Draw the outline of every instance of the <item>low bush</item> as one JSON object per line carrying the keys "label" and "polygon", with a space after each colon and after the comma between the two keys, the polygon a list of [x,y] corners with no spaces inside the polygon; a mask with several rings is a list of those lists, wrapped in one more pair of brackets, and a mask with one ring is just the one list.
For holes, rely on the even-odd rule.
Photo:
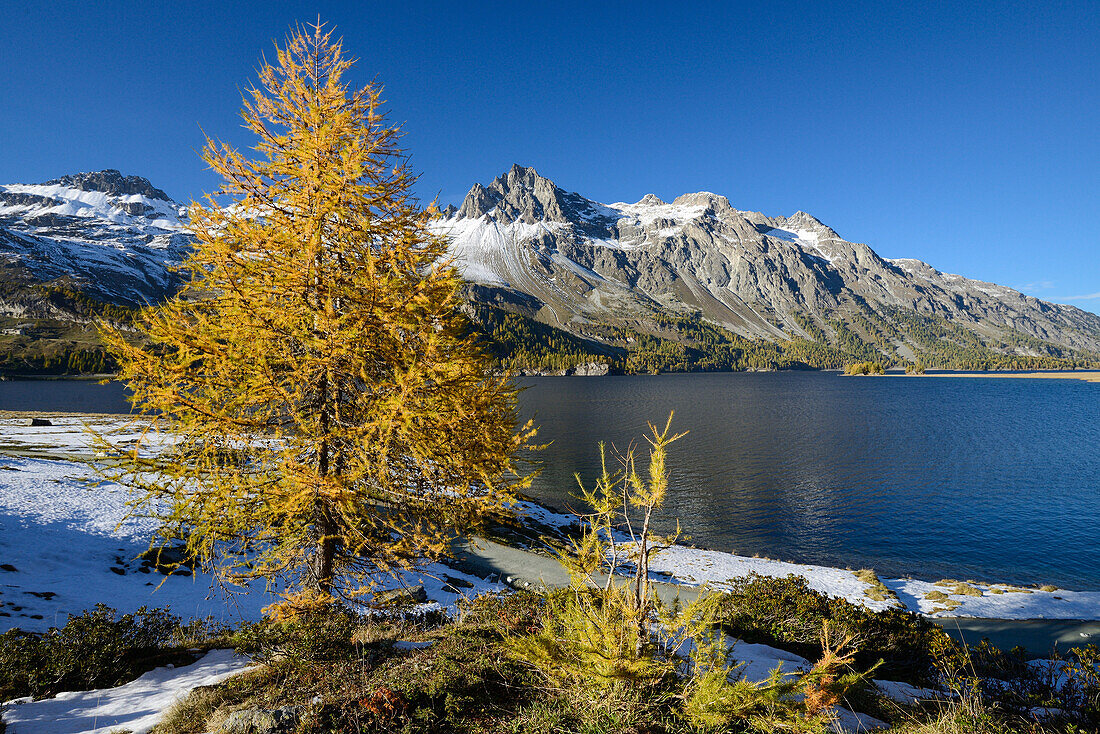
{"label": "low bush", "polygon": [[461,604],[459,609],[461,624],[471,628],[491,629],[507,635],[531,633],[541,629],[546,608],[546,598],[542,595],[526,591],[514,591],[482,594],[465,600]]}
{"label": "low bush", "polygon": [[846,365],[844,374],[849,375],[880,375],[885,374],[885,367],[879,362],[860,362]]}
{"label": "low bush", "polygon": [[179,636],[180,622],[165,609],[148,609],[144,607],[133,613],[118,616],[115,610],[101,604],[77,616],[71,616],[64,628],[52,628],[42,634],[13,629],[0,636],[0,701],[23,696],[44,697],[68,690],[82,690],[115,686],[133,679],[148,670],[168,662],[179,662],[182,651],[172,645]]}
{"label": "low bush", "polygon": [[879,676],[918,683],[927,683],[935,676],[933,644],[954,644],[941,628],[920,615],[899,609],[874,612],[843,599],[831,597],[810,588],[806,579],[793,574],[780,579],[752,574],[732,582],[730,592],[720,598],[717,620],[729,633],[748,641],[772,645],[796,652],[810,659],[815,659],[823,653],[819,640],[822,627],[829,621],[840,633],[853,638],[856,667],[867,668],[882,660]]}
{"label": "low bush", "polygon": [[353,659],[359,656],[353,636],[362,623],[359,616],[345,607],[334,606],[327,609],[310,609],[297,614],[276,618],[265,618],[258,622],[244,624],[233,636],[234,647],[240,652],[252,656],[256,661],[269,663],[281,659],[304,663]]}

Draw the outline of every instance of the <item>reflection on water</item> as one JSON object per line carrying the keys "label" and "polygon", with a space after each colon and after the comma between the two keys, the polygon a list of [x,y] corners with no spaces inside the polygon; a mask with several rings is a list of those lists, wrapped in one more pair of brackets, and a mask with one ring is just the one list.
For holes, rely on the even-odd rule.
{"label": "reflection on water", "polygon": [[1100,588],[1100,386],[1076,381],[966,379],[846,378],[824,373],[739,373],[591,379],[547,378],[529,380],[521,399],[523,412],[542,426],[540,438],[553,444],[541,457],[546,465],[532,492],[553,505],[564,506],[574,490],[573,471],[589,479],[598,472],[597,442],[603,440],[621,447],[644,433],[646,420],[662,421],[675,408],[675,429],[692,431],[671,449],[672,478],[666,520],[679,517],[685,533],[698,545],[805,562],[872,567],[884,573],[1050,583],[1070,588]]}

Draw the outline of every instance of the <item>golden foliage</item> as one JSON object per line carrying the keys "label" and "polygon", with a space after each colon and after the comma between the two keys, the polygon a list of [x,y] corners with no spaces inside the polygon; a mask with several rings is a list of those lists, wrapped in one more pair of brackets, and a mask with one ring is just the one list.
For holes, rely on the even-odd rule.
{"label": "golden foliage", "polygon": [[131,345],[116,328],[101,328],[139,407],[175,445],[152,461],[144,445],[136,447],[116,475],[140,491],[134,510],[163,519],[166,535],[185,538],[190,553],[225,577],[280,579],[290,588],[353,596],[376,574],[388,574],[444,552],[450,537],[505,509],[519,485],[512,457],[534,431],[516,428],[515,389],[507,378],[493,375],[458,308],[460,278],[447,259],[445,242],[427,229],[433,209],[421,209],[410,191],[415,180],[397,145],[400,130],[384,121],[379,86],[352,89],[343,79],[352,63],[321,25],[292,33],[272,64],[264,63],[242,109],[243,125],[257,136],[257,160],[208,139],[203,159],[225,180],[219,191],[189,209],[195,251],[183,267],[190,281],[175,298],[140,315],[149,346]]}

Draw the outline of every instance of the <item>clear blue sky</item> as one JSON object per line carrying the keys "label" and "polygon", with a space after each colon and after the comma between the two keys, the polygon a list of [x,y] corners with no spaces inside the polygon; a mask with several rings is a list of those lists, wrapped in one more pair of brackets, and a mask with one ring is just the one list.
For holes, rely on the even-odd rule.
{"label": "clear blue sky", "polygon": [[296,22],[322,18],[338,25],[348,50],[360,59],[353,81],[384,83],[392,119],[402,121],[423,197],[458,203],[473,181],[487,182],[516,162],[534,167],[564,188],[607,202],[706,190],[727,195],[735,207],[782,215],[806,209],[850,239],[867,242],[885,257],[918,257],[943,270],[1017,287],[1027,293],[1100,312],[1100,4],[1093,2],[935,3],[515,3],[472,6],[457,2],[222,2],[63,2],[9,4],[0,31],[0,141],[0,182],[38,182],[76,171],[112,168],[146,177],[180,201],[197,196],[218,184],[196,156],[205,131],[242,147],[252,143],[239,126],[240,89],[252,81],[260,56]]}

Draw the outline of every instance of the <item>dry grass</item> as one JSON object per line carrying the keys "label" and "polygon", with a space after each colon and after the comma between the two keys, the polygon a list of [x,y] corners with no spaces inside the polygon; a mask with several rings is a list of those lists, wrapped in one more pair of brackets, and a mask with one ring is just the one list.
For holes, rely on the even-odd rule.
{"label": "dry grass", "polygon": [[949,588],[948,594],[956,596],[966,596],[979,597],[983,596],[982,590],[971,584],[977,582],[966,582],[946,579],[936,582],[935,585]]}
{"label": "dry grass", "polygon": [[900,605],[900,601],[894,592],[884,585],[875,572],[871,569],[862,569],[853,572],[856,578],[870,586],[862,592],[864,596],[875,601],[888,601]]}

